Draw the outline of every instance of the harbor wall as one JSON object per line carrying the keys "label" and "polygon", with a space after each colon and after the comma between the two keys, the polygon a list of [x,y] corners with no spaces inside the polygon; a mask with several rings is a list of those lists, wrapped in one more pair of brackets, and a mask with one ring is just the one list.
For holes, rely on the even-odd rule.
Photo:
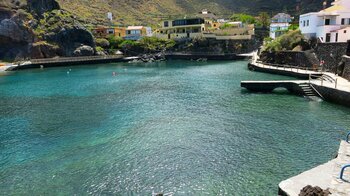
{"label": "harbor wall", "polygon": [[350,107],[350,93],[348,92],[337,89],[326,87],[325,86],[313,85],[316,90],[323,96],[325,100],[330,102]]}
{"label": "harbor wall", "polygon": [[338,65],[342,60],[342,56],[346,54],[347,52],[348,43],[318,43],[316,49],[315,47],[315,52],[319,60],[323,60],[325,62],[323,66],[324,70],[324,71],[328,71],[334,73],[336,73]]}
{"label": "harbor wall", "polygon": [[260,55],[260,59],[264,62],[267,63],[271,63],[285,65],[290,65],[294,66],[311,68],[313,67],[317,68],[317,65],[319,65],[319,61],[314,51],[313,50],[310,50],[306,51],[289,51],[269,52],[264,52]]}
{"label": "harbor wall", "polygon": [[342,58],[342,60],[340,64],[339,63],[340,70],[339,75],[348,80],[350,80],[350,57],[345,55]]}

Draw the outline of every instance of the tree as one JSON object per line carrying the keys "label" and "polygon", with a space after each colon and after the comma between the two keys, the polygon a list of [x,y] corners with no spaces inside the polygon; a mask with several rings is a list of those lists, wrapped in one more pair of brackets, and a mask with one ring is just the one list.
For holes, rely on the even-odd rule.
{"label": "tree", "polygon": [[268,13],[264,12],[260,12],[259,17],[259,24],[263,27],[268,27],[270,24],[270,17]]}
{"label": "tree", "polygon": [[124,40],[120,37],[116,37],[112,35],[111,35],[107,38],[110,44],[110,48],[114,49],[118,49],[121,48],[121,44],[122,44]]}
{"label": "tree", "polygon": [[249,24],[255,24],[256,22],[256,20],[254,16],[246,14],[240,13],[242,14],[234,14],[231,16],[231,20],[237,21],[241,21],[242,23]]}

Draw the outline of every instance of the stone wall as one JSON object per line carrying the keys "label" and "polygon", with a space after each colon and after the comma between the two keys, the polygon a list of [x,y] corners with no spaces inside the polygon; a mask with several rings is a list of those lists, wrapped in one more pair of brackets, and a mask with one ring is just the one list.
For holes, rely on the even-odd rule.
{"label": "stone wall", "polygon": [[342,61],[339,65],[338,71],[339,75],[347,79],[348,80],[350,80],[350,57],[345,55],[342,57]]}
{"label": "stone wall", "polygon": [[348,43],[318,43],[315,52],[319,60],[323,60],[325,63],[323,67],[324,67],[324,71],[327,71],[335,73],[339,63],[340,62],[342,61],[342,56],[346,54],[347,52]]}
{"label": "stone wall", "polygon": [[313,50],[309,50],[307,51],[291,51],[269,52],[263,52],[260,56],[260,57],[263,62],[270,63],[286,65],[290,65],[295,66],[312,68],[310,67],[317,67],[318,64],[319,66],[319,62]]}
{"label": "stone wall", "polygon": [[325,87],[326,86],[313,85],[316,89],[324,98],[327,101],[342,105],[350,107],[350,94],[349,92],[343,91],[337,89]]}

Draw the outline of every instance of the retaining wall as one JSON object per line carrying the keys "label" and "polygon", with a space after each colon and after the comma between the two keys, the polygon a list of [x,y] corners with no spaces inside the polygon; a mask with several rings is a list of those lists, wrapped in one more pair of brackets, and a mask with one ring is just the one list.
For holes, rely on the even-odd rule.
{"label": "retaining wall", "polygon": [[307,68],[315,67],[315,68],[319,65],[319,61],[316,55],[313,50],[310,50],[306,51],[290,51],[270,52],[272,53],[267,52],[263,52],[260,57],[263,62],[269,63],[280,64],[296,66],[303,67],[309,67]]}
{"label": "retaining wall", "polygon": [[342,56],[346,54],[347,52],[348,43],[319,43],[315,49],[315,52],[319,60],[324,60],[325,62],[324,66],[324,71],[327,71],[331,72],[336,73],[338,65],[342,60]]}

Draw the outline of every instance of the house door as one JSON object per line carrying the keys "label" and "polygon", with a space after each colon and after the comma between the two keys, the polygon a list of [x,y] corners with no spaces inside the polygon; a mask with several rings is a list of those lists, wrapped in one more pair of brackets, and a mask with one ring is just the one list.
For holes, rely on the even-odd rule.
{"label": "house door", "polygon": [[171,35],[169,33],[168,35],[168,39],[171,39]]}
{"label": "house door", "polygon": [[187,38],[190,38],[190,34],[191,33],[187,32]]}
{"label": "house door", "polygon": [[331,40],[331,35],[332,34],[328,33],[326,35],[326,42],[330,42]]}
{"label": "house door", "polygon": [[336,33],[336,37],[335,42],[338,42],[338,33]]}

